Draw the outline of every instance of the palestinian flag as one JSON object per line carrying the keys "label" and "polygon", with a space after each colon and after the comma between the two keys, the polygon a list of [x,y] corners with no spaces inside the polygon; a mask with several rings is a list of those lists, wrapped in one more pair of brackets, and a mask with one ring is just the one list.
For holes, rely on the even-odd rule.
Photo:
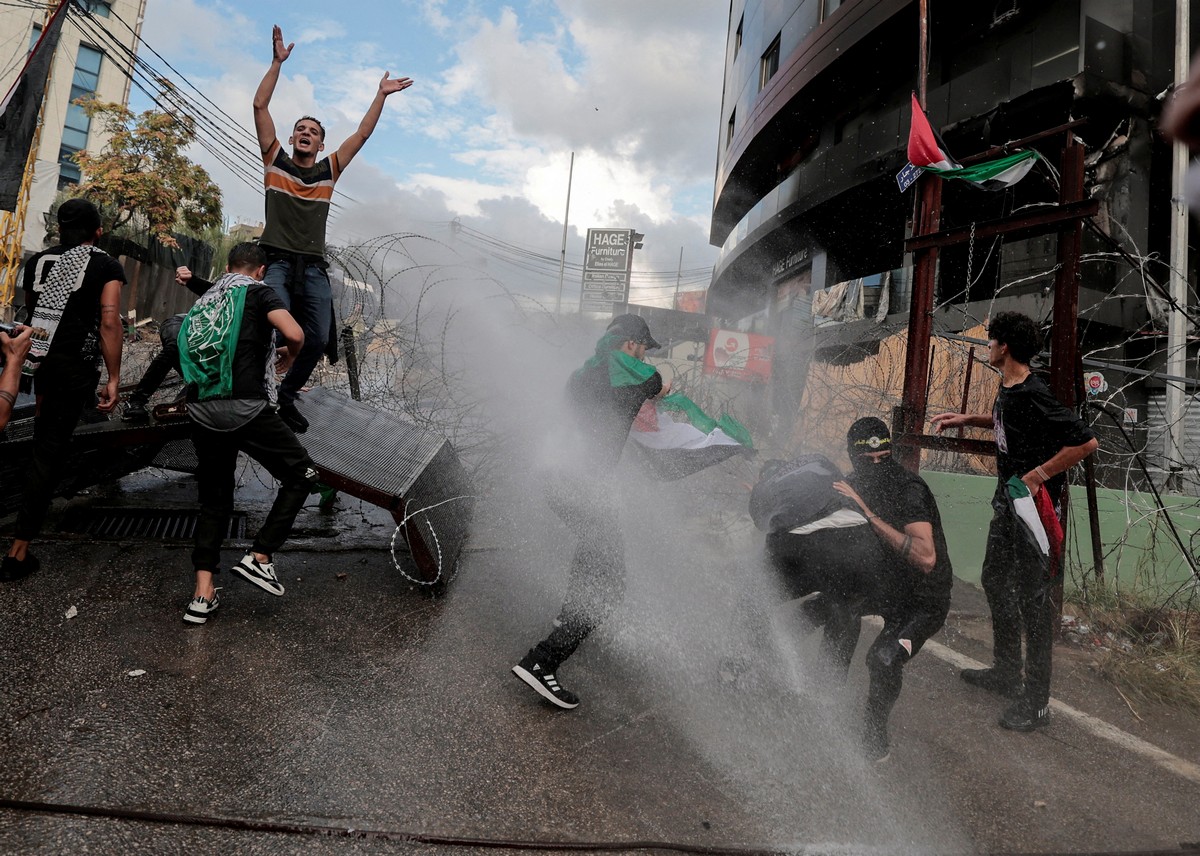
{"label": "palestinian flag", "polygon": [[1028,554],[1028,558],[1044,569],[1044,580],[1056,579],[1060,570],[1064,533],[1045,487],[1039,489],[1036,495],[1031,495],[1026,484],[1014,475],[1008,481],[1005,486],[1012,509],[1024,538],[1024,553]]}
{"label": "palestinian flag", "polygon": [[1035,150],[1025,150],[973,165],[964,167],[950,156],[939,134],[932,128],[914,93],[912,99],[912,118],[907,149],[908,158],[911,165],[946,179],[959,179],[986,190],[1004,189],[1016,183],[1030,171],[1040,156]]}
{"label": "palestinian flag", "polygon": [[[663,480],[677,480],[740,454],[753,454],[752,442],[748,430],[727,413],[714,420],[689,398],[679,393],[673,393],[656,402],[650,399],[644,404],[631,429],[630,436],[643,461],[656,476]],[[680,413],[688,417],[689,422],[675,421],[670,413]]]}

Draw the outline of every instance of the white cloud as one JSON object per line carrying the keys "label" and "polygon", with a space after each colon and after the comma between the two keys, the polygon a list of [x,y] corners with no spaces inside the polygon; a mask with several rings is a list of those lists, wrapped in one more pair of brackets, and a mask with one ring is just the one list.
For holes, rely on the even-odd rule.
{"label": "white cloud", "polygon": [[[415,78],[415,86],[389,98],[377,131],[338,185],[343,194],[330,231],[342,240],[394,232],[402,222],[415,232],[458,217],[480,231],[529,245],[542,240],[541,252],[557,255],[562,229],[570,154],[575,152],[571,199],[569,258],[582,257],[582,234],[587,227],[627,226],[649,234],[639,262],[674,270],[683,244],[686,268],[710,264],[716,251],[706,245],[709,211],[694,205],[710,191],[715,162],[727,5],[705,0],[610,0],[603,4],[578,0],[451,3],[440,0],[410,0],[395,6],[372,3],[374,13],[396,9],[395,21],[376,27],[377,17],[345,20],[343,31],[300,7],[280,25],[298,47],[284,68],[270,107],[284,142],[291,122],[304,113],[318,116],[326,125],[330,150],[356,128],[384,72]],[[172,0],[169,11],[161,4],[150,4],[144,36],[151,44],[244,128],[253,129],[250,100],[270,60],[270,22],[250,20],[244,7],[193,0]],[[254,179],[247,185],[198,148],[193,153],[223,187],[228,219],[260,220],[263,210],[256,145],[242,136],[233,147]],[[401,37],[418,24],[427,43],[416,48]]]}

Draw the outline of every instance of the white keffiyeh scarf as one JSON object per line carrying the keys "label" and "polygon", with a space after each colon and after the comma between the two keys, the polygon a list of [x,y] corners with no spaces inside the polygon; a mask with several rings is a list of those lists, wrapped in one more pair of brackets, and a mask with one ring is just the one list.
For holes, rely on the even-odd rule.
{"label": "white keffiyeh scarf", "polygon": [[32,376],[48,352],[70,297],[82,286],[92,254],[102,252],[88,243],[68,249],[58,257],[50,271],[38,297],[37,304],[29,325],[40,332],[33,337],[30,351],[24,364],[23,373]]}

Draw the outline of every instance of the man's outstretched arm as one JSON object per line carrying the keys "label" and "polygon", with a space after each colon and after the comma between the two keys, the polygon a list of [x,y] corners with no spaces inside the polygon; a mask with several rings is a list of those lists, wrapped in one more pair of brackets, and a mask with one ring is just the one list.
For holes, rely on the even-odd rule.
{"label": "man's outstretched arm", "polygon": [[373,101],[360,123],[359,128],[343,142],[336,152],[338,169],[343,170],[363,146],[373,132],[382,113],[385,101],[388,95],[402,91],[412,85],[413,81],[409,78],[390,78],[389,73],[385,72]]}
{"label": "man's outstretched arm", "polygon": [[282,63],[290,56],[294,43],[284,45],[281,28],[277,25],[273,27],[272,42],[273,57],[270,65],[256,91],[253,101],[253,111],[255,126],[261,152],[265,155],[277,139],[274,122],[269,110],[269,104],[278,80]]}

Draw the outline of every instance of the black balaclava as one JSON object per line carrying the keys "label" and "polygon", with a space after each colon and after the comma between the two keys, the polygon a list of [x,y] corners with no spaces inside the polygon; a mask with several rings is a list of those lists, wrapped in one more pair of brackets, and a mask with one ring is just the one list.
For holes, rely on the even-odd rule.
{"label": "black balaclava", "polygon": [[[853,423],[847,433],[847,449],[850,461],[858,478],[869,484],[879,484],[894,479],[901,468],[895,458],[890,431],[885,423],[877,417],[863,417]],[[890,450],[893,454],[877,463],[866,454]]]}

